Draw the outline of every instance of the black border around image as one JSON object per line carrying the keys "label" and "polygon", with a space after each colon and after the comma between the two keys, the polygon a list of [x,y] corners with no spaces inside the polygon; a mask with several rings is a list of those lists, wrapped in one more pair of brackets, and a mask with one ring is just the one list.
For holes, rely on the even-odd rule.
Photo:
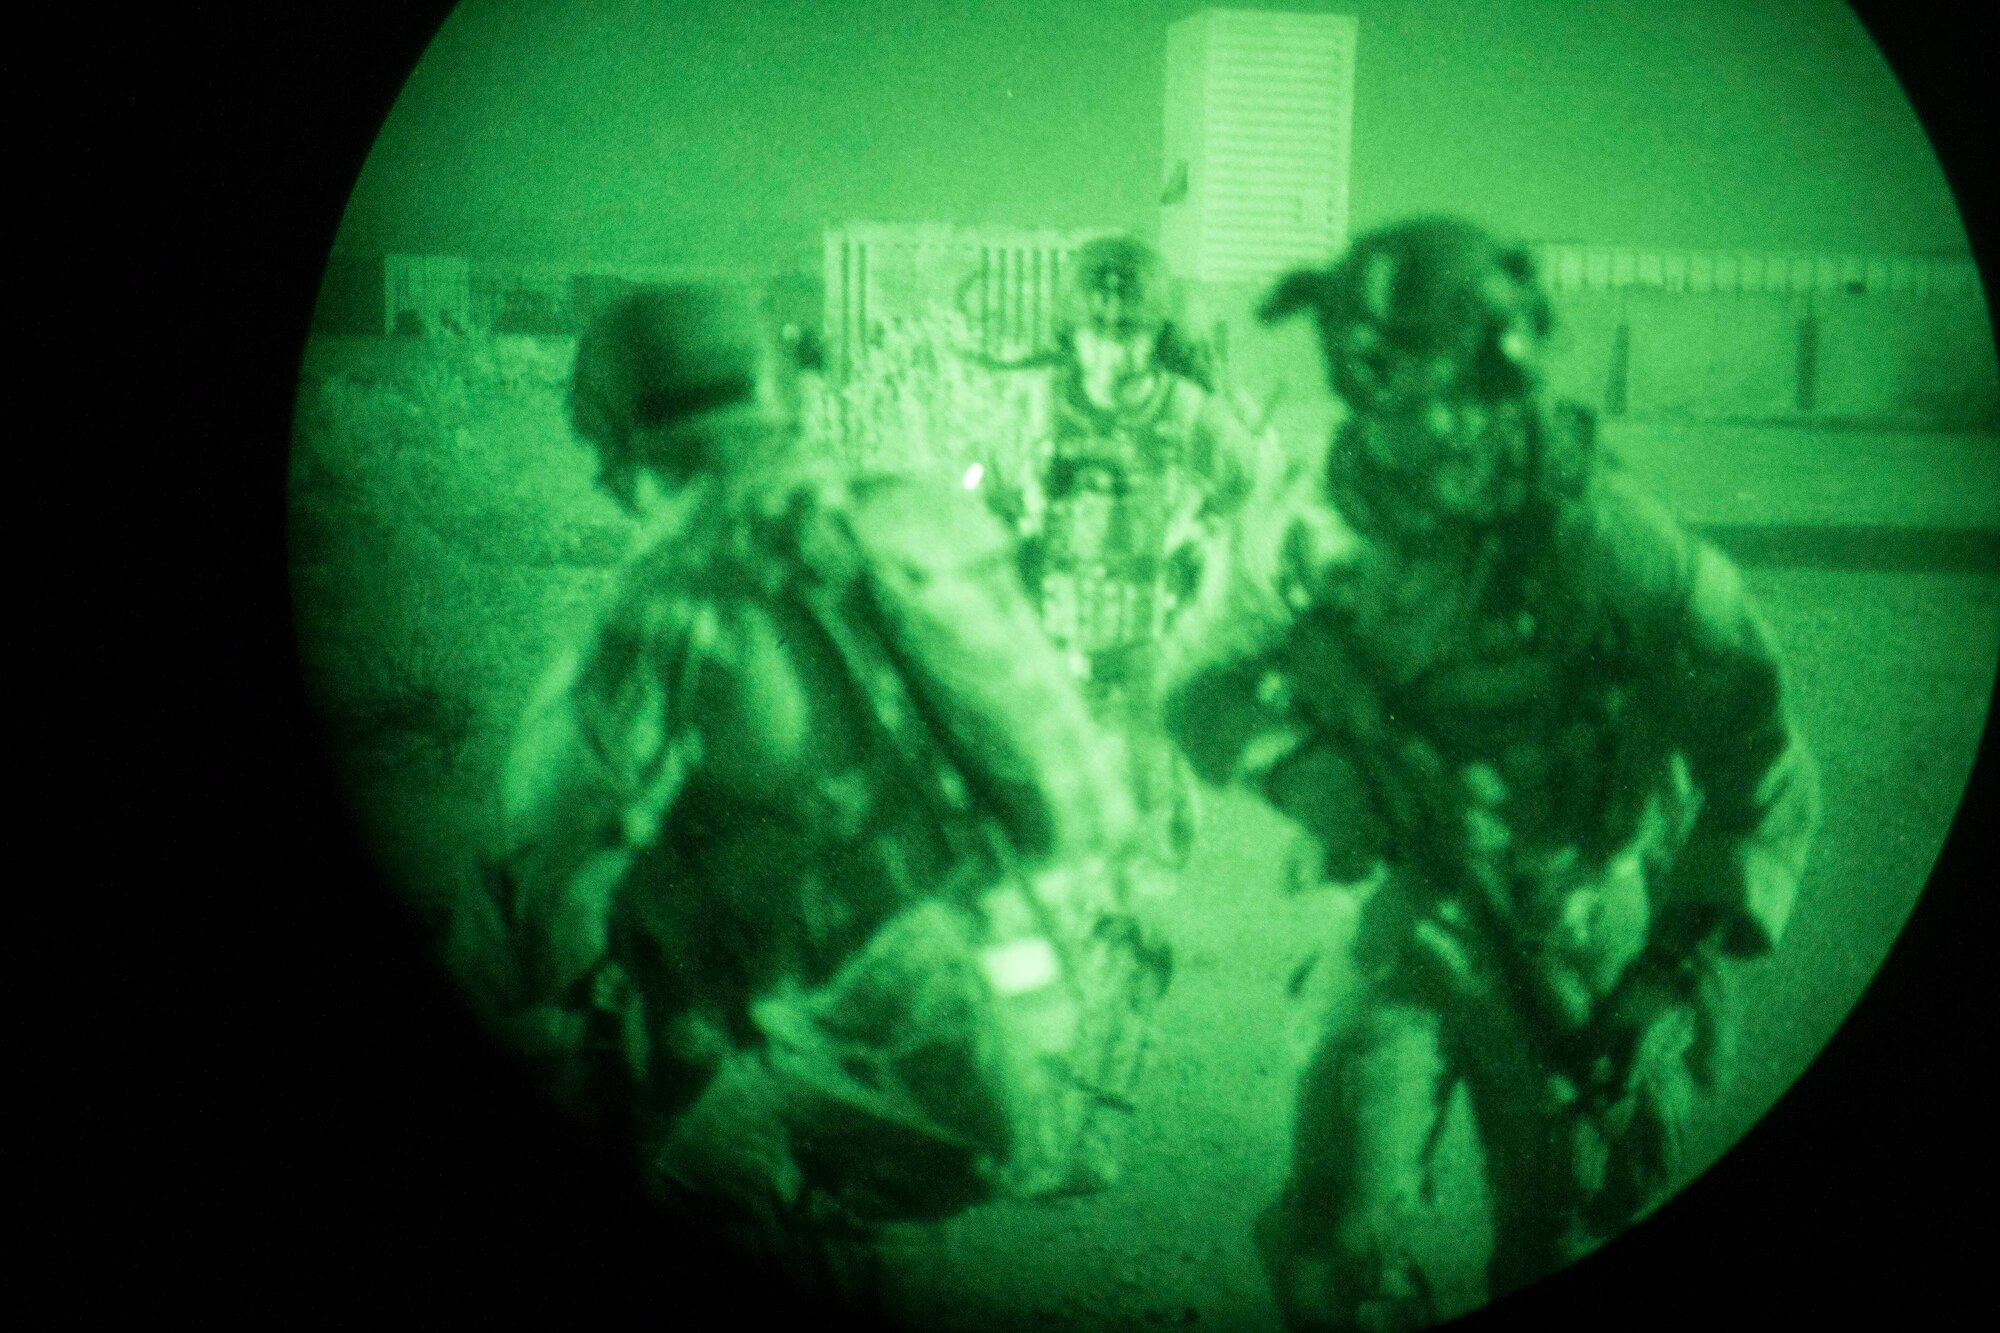
{"label": "black border around image", "polygon": [[[292,398],[315,290],[347,193],[395,95],[449,7],[433,0],[355,11],[203,4],[134,21],[129,89],[111,93],[112,141],[135,146],[122,301],[138,313],[146,356],[128,389],[137,517],[122,603],[136,618],[143,733],[109,814],[138,855],[103,877],[110,900],[91,909],[131,928],[128,965],[106,970],[107,1090],[79,1112],[89,1143],[75,1157],[94,1179],[63,1223],[88,1266],[78,1294],[132,1301],[133,1314],[236,1314],[281,1326],[351,1325],[375,1318],[442,1327],[618,1321],[676,1327],[752,1327],[758,1298],[692,1237],[674,1235],[625,1189],[621,1164],[559,1124],[478,1036],[411,919],[389,893],[355,893],[376,875],[337,793],[297,682],[284,575],[282,518]],[[1994,1046],[1986,968],[1997,759],[1985,743],[1934,879],[1862,1000],[1806,1074],[1717,1167],[1589,1263],[1475,1315],[1467,1327],[1803,1326],[1834,1318],[1940,1324],[1996,1303],[1984,1271],[1984,1054]],[[1903,80],[1953,183],[1983,271],[1995,271],[1993,203],[1974,186],[1995,127],[1980,34],[1873,0],[1856,7]]]}

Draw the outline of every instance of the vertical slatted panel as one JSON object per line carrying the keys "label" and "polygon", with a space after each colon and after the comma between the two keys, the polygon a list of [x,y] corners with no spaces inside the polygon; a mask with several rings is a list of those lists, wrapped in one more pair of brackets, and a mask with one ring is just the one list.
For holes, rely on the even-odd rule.
{"label": "vertical slatted panel", "polygon": [[869,314],[869,272],[870,248],[864,244],[855,246],[855,277],[852,289],[857,333],[857,345],[862,356],[866,356],[870,343]]}
{"label": "vertical slatted panel", "polygon": [[980,248],[978,284],[980,295],[978,311],[978,329],[982,351],[989,355],[996,353],[997,346],[994,316],[996,279],[993,246],[983,244]]}
{"label": "vertical slatted panel", "polygon": [[1047,261],[1048,253],[1046,248],[1038,246],[1034,252],[1033,277],[1033,298],[1029,336],[1030,348],[1039,347],[1045,339],[1047,303],[1046,296]]}
{"label": "vertical slatted panel", "polygon": [[1689,256],[1688,290],[1699,293],[1710,293],[1716,290],[1717,280],[1715,255],[1706,251]]}
{"label": "vertical slatted panel", "polygon": [[1049,324],[1049,328],[1046,335],[1052,342],[1057,305],[1059,301],[1069,254],[1061,249],[1051,253],[1050,276],[1050,290],[1051,294]]}
{"label": "vertical slatted panel", "polygon": [[1572,289],[1582,287],[1584,278],[1584,256],[1579,252],[1573,250],[1563,253],[1559,266],[1563,285]]}

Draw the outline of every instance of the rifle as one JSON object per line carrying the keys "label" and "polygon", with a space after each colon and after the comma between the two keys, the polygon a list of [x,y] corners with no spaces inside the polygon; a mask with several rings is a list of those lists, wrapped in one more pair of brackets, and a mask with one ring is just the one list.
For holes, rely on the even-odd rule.
{"label": "rifle", "polygon": [[1576,1033],[1578,1020],[1550,994],[1548,983],[1529,965],[1527,944],[1532,937],[1522,921],[1495,853],[1504,845],[1498,838],[1482,843],[1468,836],[1477,814],[1467,783],[1448,772],[1444,761],[1423,738],[1398,727],[1390,702],[1357,659],[1344,631],[1322,610],[1299,619],[1284,654],[1291,699],[1311,730],[1348,755],[1398,854],[1448,915],[1462,914],[1487,946],[1461,964],[1464,970],[1484,964],[1513,999],[1523,1037],[1560,1066],[1574,1065],[1580,1057],[1562,1038]]}

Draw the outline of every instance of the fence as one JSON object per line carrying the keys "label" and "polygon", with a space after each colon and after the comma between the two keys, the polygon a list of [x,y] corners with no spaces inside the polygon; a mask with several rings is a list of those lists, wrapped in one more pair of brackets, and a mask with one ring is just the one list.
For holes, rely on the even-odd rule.
{"label": "fence", "polygon": [[[2000,425],[2000,375],[1989,314],[1972,261],[1953,258],[1765,255],[1730,252],[1655,252],[1588,246],[1543,246],[1538,253],[1557,317],[1549,368],[1555,390],[1607,413],[1643,418],[1877,424],[1923,428],[1993,428]],[[1299,320],[1279,331],[1260,328],[1253,315],[1263,289],[1198,284],[1194,304],[1210,313],[1196,325],[1229,336],[1235,373],[1255,397],[1274,383],[1316,387],[1323,375],[1320,353]]]}
{"label": "fence", "polygon": [[467,262],[464,258],[402,255],[374,256],[335,256],[328,261],[313,319],[315,328],[328,332],[370,335],[468,330],[478,325]]}
{"label": "fence", "polygon": [[1987,307],[1977,293],[1937,295],[1830,292],[1701,292],[1637,289],[1555,293],[1558,326],[1552,356],[1552,378],[1559,389],[1617,416],[1898,422],[1964,426],[2000,424],[2000,379]]}
{"label": "fence", "polygon": [[1552,242],[1533,247],[1544,282],[1556,293],[1637,289],[1724,295],[1842,293],[1947,298],[1974,297],[1981,290],[1976,265],[1968,258],[1949,256],[1880,256],[1717,250],[1667,250]]}
{"label": "fence", "polygon": [[1996,370],[1992,330],[1975,263],[1964,257],[1653,250],[1554,243],[1536,248],[1540,270],[1554,297],[1559,323],[1553,370],[1559,387],[1614,414],[1666,418],[1881,422],[1917,425],[1986,426],[2000,424],[2000,370]]}
{"label": "fence", "polygon": [[831,372],[842,380],[851,374],[868,348],[878,344],[891,325],[921,320],[944,311],[957,311],[981,349],[995,356],[1021,356],[1048,346],[1064,266],[1079,245],[1099,232],[995,227],[959,227],[925,224],[850,224],[828,229],[824,239],[824,334]]}

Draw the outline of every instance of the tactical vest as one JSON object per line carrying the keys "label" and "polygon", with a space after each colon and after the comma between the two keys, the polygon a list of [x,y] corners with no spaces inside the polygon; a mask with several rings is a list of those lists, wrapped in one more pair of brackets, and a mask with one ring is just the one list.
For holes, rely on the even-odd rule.
{"label": "tactical vest", "polygon": [[1200,502],[1202,485],[1195,456],[1196,422],[1203,403],[1203,393],[1192,384],[1164,373],[1153,399],[1135,409],[1108,413],[1086,400],[1074,376],[1060,377],[1055,388],[1050,452],[1044,484],[1048,499],[1039,594],[1045,628],[1053,641],[1069,652],[1093,655],[1156,641],[1164,632],[1179,595],[1169,576],[1178,522]]}

